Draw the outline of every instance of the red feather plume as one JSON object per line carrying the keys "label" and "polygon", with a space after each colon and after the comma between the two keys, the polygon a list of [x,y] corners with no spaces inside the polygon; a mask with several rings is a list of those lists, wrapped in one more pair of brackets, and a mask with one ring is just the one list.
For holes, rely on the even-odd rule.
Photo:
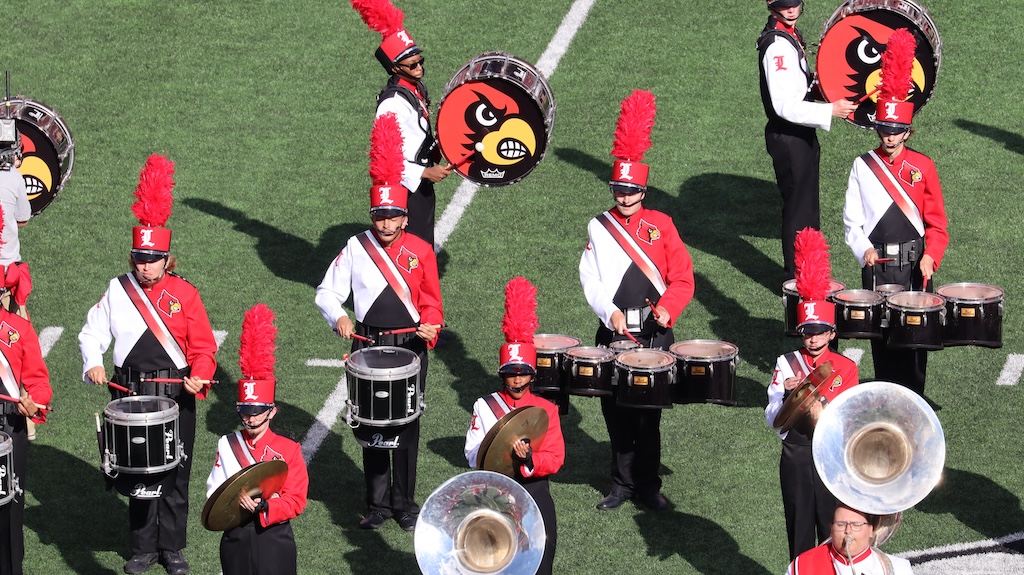
{"label": "red feather plume", "polygon": [[830,288],[831,278],[829,247],[823,233],[808,227],[798,232],[795,241],[795,271],[796,289],[801,298],[805,300],[824,300],[827,296]]}
{"label": "red feather plume", "polygon": [[140,173],[139,182],[135,191],[136,200],[132,207],[133,212],[141,225],[163,227],[171,214],[171,208],[173,200],[172,191],[175,184],[173,180],[174,172],[174,163],[164,155],[152,154],[147,160]]}
{"label": "red feather plume", "polygon": [[404,157],[402,147],[403,142],[400,128],[395,114],[390,112],[377,118],[374,124],[370,139],[370,161],[369,172],[373,185],[398,184],[401,180],[404,169]]}
{"label": "red feather plume", "polygon": [[388,0],[351,0],[351,4],[360,14],[365,24],[372,30],[379,32],[384,38],[404,28],[404,14],[402,10],[396,7]]}
{"label": "red feather plume", "polygon": [[611,153],[613,157],[623,161],[642,162],[645,154],[651,145],[651,132],[653,128],[656,111],[655,97],[651,92],[642,90],[635,90],[632,94],[622,101],[620,115],[616,123],[615,139]]}
{"label": "red feather plume", "polygon": [[901,28],[894,31],[891,35],[881,58],[881,87],[879,101],[905,101],[913,87],[912,73],[916,49],[916,41],[913,35],[905,28]]}
{"label": "red feather plume", "polygon": [[239,351],[239,365],[244,379],[261,380],[274,379],[277,326],[274,325],[275,313],[263,303],[258,303],[246,312],[243,320]]}
{"label": "red feather plume", "polygon": [[537,316],[536,289],[526,278],[518,276],[511,279],[505,287],[505,314],[501,326],[507,343],[518,342],[528,342],[532,344],[534,339],[534,334],[539,325]]}
{"label": "red feather plume", "polygon": [[4,212],[1,205],[0,208],[0,249],[6,243],[2,239],[2,234],[5,228],[4,219]]}

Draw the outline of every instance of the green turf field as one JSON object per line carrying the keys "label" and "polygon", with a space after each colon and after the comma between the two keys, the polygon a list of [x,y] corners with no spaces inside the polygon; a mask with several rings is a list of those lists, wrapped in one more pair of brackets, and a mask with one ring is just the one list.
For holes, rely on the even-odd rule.
{"label": "green turf field", "polygon": [[[309,359],[337,359],[348,349],[327,328],[313,303],[314,288],[345,239],[368,226],[367,148],[376,95],[386,78],[373,56],[380,35],[369,32],[347,2],[269,1],[37,0],[8,7],[3,68],[12,71],[12,90],[58,109],[75,136],[75,173],[56,201],[22,230],[23,257],[32,264],[35,287],[29,306],[37,329],[64,329],[48,356],[57,411],[31,446],[26,516],[27,573],[119,573],[128,553],[127,500],[103,489],[92,416],[105,407],[107,392],[83,384],[76,335],[110,278],[126,270],[137,171],[151,152],[167,153],[177,164],[173,246],[180,273],[200,287],[215,330],[229,332],[218,358],[220,384],[200,409],[187,555],[196,574],[219,573],[218,534],[206,531],[198,521],[217,437],[238,427],[234,411],[238,332],[244,311],[261,300],[278,314],[278,430],[301,441],[342,376],[340,368],[306,366]],[[439,255],[447,320],[454,337],[431,357],[419,468],[419,500],[466,467],[462,447],[473,400],[494,389],[503,285],[516,274],[537,284],[541,331],[592,339],[596,323],[579,286],[577,267],[589,219],[612,204],[607,190],[613,129],[620,101],[635,88],[650,89],[659,98],[647,205],[672,214],[695,263],[696,296],[677,324],[676,339],[722,339],[740,346],[736,407],[681,405],[663,414],[663,489],[675,508],[658,515],[630,505],[609,513],[593,509],[608,486],[608,442],[597,400],[577,397],[563,422],[568,458],[551,487],[559,513],[558,573],[768,574],[784,572],[788,560],[777,468],[780,442],[764,421],[765,392],[775,357],[799,343],[782,335],[780,203],[764,141],[754,42],[767,16],[761,0],[725,0],[715,3],[597,0],[549,81],[558,105],[548,156],[528,178],[511,187],[479,190]],[[909,145],[934,158],[942,178],[952,240],[935,285],[965,281],[998,285],[1007,291],[1003,349],[954,348],[931,354],[927,394],[938,403],[947,441],[946,474],[938,489],[904,517],[904,525],[885,549],[897,553],[1000,537],[1024,531],[1019,423],[1024,401],[1018,386],[995,385],[1009,355],[1021,353],[1021,193],[1024,126],[1018,106],[1023,45],[1018,2],[927,0],[944,43],[935,97],[914,120],[918,132]],[[375,533],[355,528],[364,510],[360,452],[350,432],[338,422],[310,461],[309,506],[294,523],[302,573],[375,575],[417,572],[411,536],[391,522]],[[404,0],[407,27],[428,57],[426,80],[436,104],[455,70],[485,50],[502,50],[536,62],[572,4],[570,0],[499,3],[477,0]],[[876,145],[874,133],[838,123],[822,135],[822,226],[833,248],[833,274],[850,286],[859,283],[858,266],[843,243],[841,209],[852,159]],[[839,2],[810,1],[800,25],[811,42]],[[460,182],[454,176],[439,185],[438,218]],[[868,350],[861,379],[872,376]]]}

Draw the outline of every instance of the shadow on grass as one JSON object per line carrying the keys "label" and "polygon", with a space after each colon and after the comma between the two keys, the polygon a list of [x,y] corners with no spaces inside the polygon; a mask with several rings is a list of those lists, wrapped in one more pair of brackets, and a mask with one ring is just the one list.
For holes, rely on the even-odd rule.
{"label": "shadow on grass", "polygon": [[972,472],[947,467],[943,472],[943,480],[915,509],[924,513],[951,514],[964,525],[990,538],[995,538],[1024,531],[1024,513],[1021,509],[1021,501],[1018,496],[986,477]]}
{"label": "shadow on grass", "polygon": [[[700,301],[712,317],[709,324],[713,333],[720,339],[732,343],[738,347],[741,360],[754,366],[761,372],[772,372],[778,353],[779,343],[788,343],[782,338],[784,329],[781,307],[779,311],[779,319],[769,319],[752,317],[742,303],[728,296],[722,291],[705,275],[699,272],[694,274],[696,294],[700,294]],[[737,397],[746,405],[754,405],[760,402],[748,402],[754,393],[763,394],[765,385],[758,383],[754,386],[760,389],[748,389],[748,380],[737,380]],[[799,341],[794,338],[793,346],[799,346]]]}
{"label": "shadow on grass", "polygon": [[958,119],[953,122],[957,127],[982,137],[984,137],[1001,144],[1008,150],[1020,154],[1024,155],[1024,136],[1000,128],[962,119]]}
{"label": "shadow on grass", "polygon": [[634,516],[641,534],[647,544],[649,556],[664,560],[676,555],[691,565],[696,571],[705,575],[733,575],[741,573],[745,575],[770,575],[769,571],[752,559],[739,552],[739,545],[729,532],[719,525],[705,518],[673,510],[641,513]]}

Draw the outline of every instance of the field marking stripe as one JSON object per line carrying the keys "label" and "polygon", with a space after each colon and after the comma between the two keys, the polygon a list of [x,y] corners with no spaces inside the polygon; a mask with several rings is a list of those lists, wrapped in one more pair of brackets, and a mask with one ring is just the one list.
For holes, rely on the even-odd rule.
{"label": "field marking stripe", "polygon": [[336,423],[342,411],[345,407],[347,399],[347,382],[346,377],[343,373],[336,386],[325,402],[323,407],[317,415],[313,424],[302,441],[301,446],[303,457],[308,465],[324,440],[329,435],[330,431]]}
{"label": "field marking stripe", "polygon": [[64,328],[62,327],[51,326],[45,328],[40,332],[38,337],[40,345],[42,357],[45,359],[64,332]]}
{"label": "field marking stripe", "polygon": [[1024,354],[1008,354],[1006,361],[999,377],[996,383],[1001,386],[1012,386],[1017,384],[1024,372]]}
{"label": "field marking stripe", "polygon": [[[575,36],[585,21],[596,0],[576,0],[563,19],[547,47],[537,62],[536,67],[547,79],[552,76]],[[477,184],[464,180],[458,187],[435,226],[435,253],[440,252],[446,242],[455,229],[479,188]]]}
{"label": "field marking stripe", "polygon": [[305,364],[308,367],[331,367],[344,368],[346,364],[345,360],[341,359],[325,359],[313,358],[307,360]]}
{"label": "field marking stripe", "polygon": [[863,357],[865,350],[858,348],[849,348],[842,352],[842,356],[843,355],[852,361],[859,366],[860,362]]}
{"label": "field marking stripe", "polygon": [[972,542],[939,546],[923,550],[904,552],[896,555],[909,560],[919,562],[927,561],[931,558],[948,554],[963,554],[968,551],[990,548],[995,548],[1024,539],[1024,531],[1009,534],[1009,535]]}

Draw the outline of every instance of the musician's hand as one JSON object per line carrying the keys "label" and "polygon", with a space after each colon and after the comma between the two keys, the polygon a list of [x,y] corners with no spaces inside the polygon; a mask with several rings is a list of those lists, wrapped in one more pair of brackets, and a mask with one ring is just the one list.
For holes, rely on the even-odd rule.
{"label": "musician's hand", "polygon": [[922,274],[925,286],[934,274],[935,270],[935,262],[931,255],[924,254],[918,263]]}
{"label": "musician's hand", "polygon": [[846,118],[858,108],[859,104],[848,100],[844,98],[836,101],[832,105],[832,116],[839,118]]}
{"label": "musician's hand", "polygon": [[337,321],[335,331],[344,339],[351,339],[355,331],[354,324],[348,316],[341,316]]}
{"label": "musician's hand", "polygon": [[824,408],[824,404],[820,401],[813,401],[809,407],[809,414],[812,421],[817,422]]}
{"label": "musician's hand", "polygon": [[199,393],[209,382],[208,380],[204,380],[193,377],[183,377],[183,385],[186,391],[193,395]]}
{"label": "musician's hand", "polygon": [[613,331],[618,334],[624,334],[627,330],[627,324],[625,316],[620,310],[616,310],[612,315],[610,319],[611,326]]}
{"label": "musician's hand", "polygon": [[659,326],[667,328],[671,318],[668,311],[664,306],[658,305],[656,307],[657,317],[656,321]]}
{"label": "musician's hand", "polygon": [[95,385],[105,385],[108,381],[106,376],[104,367],[101,365],[89,369],[86,373],[86,377]]}
{"label": "musician's hand", "polygon": [[785,390],[790,391],[796,389],[803,379],[799,377],[791,377],[784,380],[783,385]]}
{"label": "musician's hand", "polygon": [[436,165],[431,167],[425,168],[422,174],[422,177],[434,183],[438,183],[450,174],[451,168],[447,166]]}
{"label": "musician's hand", "polygon": [[239,501],[240,507],[250,512],[254,513],[261,500],[259,497],[253,498],[249,496],[246,489],[241,489],[239,493],[240,499]]}
{"label": "musician's hand", "polygon": [[864,264],[869,267],[875,265],[878,259],[878,255],[877,250],[873,247],[867,249],[864,254]]}
{"label": "musician's hand", "polygon": [[522,439],[518,439],[513,445],[513,452],[519,460],[526,460],[532,453],[532,449],[529,443],[528,443]]}
{"label": "musician's hand", "polygon": [[33,400],[30,395],[25,395],[21,400],[17,407],[19,413],[23,416],[30,418],[34,417],[39,411],[39,407]]}
{"label": "musician's hand", "polygon": [[416,334],[417,336],[425,341],[430,342],[436,337],[439,331],[439,327],[428,323],[422,323],[417,327]]}

